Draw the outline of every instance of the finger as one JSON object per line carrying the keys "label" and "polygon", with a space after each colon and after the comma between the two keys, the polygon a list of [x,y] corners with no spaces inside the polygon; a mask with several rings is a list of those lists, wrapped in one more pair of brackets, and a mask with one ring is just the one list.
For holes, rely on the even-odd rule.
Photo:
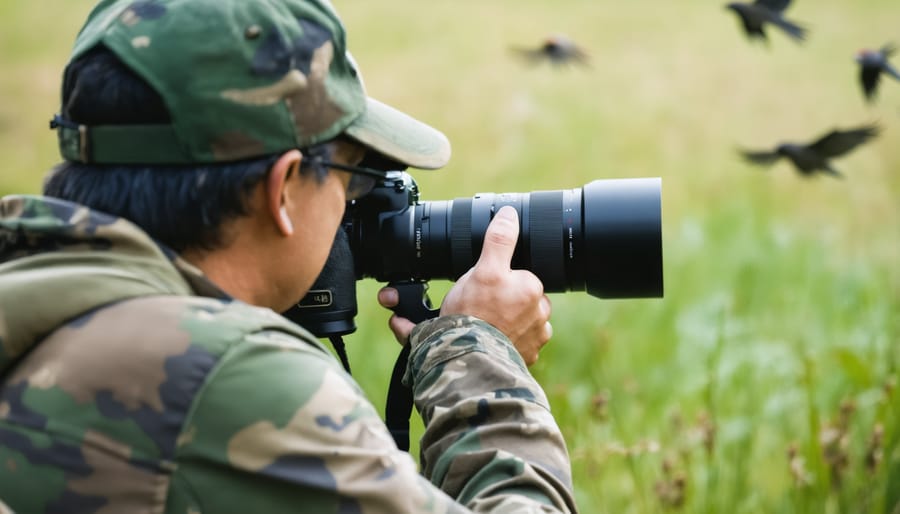
{"label": "finger", "polygon": [[389,320],[388,324],[395,337],[400,344],[404,345],[408,344],[410,334],[415,325],[414,323],[407,319],[394,314]]}
{"label": "finger", "polygon": [[511,269],[511,263],[519,233],[518,212],[512,207],[504,205],[496,214],[486,230],[482,251],[476,266],[494,267],[507,270]]}
{"label": "finger", "polygon": [[539,302],[541,313],[548,319],[550,318],[552,311],[552,305],[548,296],[545,293],[541,298]]}
{"label": "finger", "polygon": [[527,355],[522,355],[524,361],[527,367],[531,366],[537,362],[539,355],[539,349],[535,348],[537,349],[530,350]]}
{"label": "finger", "polygon": [[390,287],[383,287],[378,291],[377,298],[380,305],[387,308],[395,307],[399,302],[399,295],[398,291],[394,288]]}

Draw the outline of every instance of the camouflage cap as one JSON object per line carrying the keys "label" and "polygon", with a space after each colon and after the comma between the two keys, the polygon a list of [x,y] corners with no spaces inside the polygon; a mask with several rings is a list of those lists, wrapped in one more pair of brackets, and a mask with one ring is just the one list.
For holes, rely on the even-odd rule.
{"label": "camouflage cap", "polygon": [[393,160],[415,168],[436,169],[449,161],[450,145],[443,133],[367,96],[356,64],[346,49],[345,29],[328,0],[102,0],[92,11],[77,38],[71,60],[102,44],[161,94],[173,121],[167,125],[121,125],[87,126],[57,116],[51,126],[59,131],[60,149],[64,159],[81,162],[128,164],[173,164],[225,162],[271,154],[324,142],[344,133]]}

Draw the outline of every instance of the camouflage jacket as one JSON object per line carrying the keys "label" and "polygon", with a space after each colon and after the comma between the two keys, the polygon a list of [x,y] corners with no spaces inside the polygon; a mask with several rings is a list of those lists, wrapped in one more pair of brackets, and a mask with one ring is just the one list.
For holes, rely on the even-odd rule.
{"label": "camouflage jacket", "polygon": [[425,424],[420,474],[412,457],[398,449],[373,406],[331,353],[306,331],[273,312],[231,299],[189,264],[155,242],[130,222],[50,198],[17,196],[0,199],[0,498],[19,514],[61,512],[249,513],[306,512],[317,513],[574,512],[567,450],[544,394],[506,338],[486,323],[467,317],[440,318],[417,326],[411,338],[413,348],[406,376]]}

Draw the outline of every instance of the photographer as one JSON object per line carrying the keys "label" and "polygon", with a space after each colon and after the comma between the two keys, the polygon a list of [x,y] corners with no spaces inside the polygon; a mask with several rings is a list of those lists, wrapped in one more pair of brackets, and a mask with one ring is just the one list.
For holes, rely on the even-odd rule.
{"label": "photographer", "polygon": [[[526,369],[551,336],[550,305],[536,276],[510,267],[519,226],[514,208],[502,208],[488,228],[479,261],[446,295],[439,318],[417,325],[395,315],[389,324],[397,339],[412,346],[406,378],[427,428],[421,443],[421,475],[410,456],[397,448],[375,409],[336,360],[309,332],[278,315],[304,296],[324,266],[347,203],[372,189],[380,162],[425,169],[445,165],[450,148],[442,133],[367,97],[354,62],[346,51],[343,27],[329,4],[315,0],[106,0],[94,9],[79,35],[63,80],[61,112],[53,121],[64,160],[46,179],[43,196],[10,196],[0,200],[0,496],[16,512],[553,512],[575,511],[567,450],[543,392]],[[378,299],[387,308],[396,305],[396,290],[385,288]]]}

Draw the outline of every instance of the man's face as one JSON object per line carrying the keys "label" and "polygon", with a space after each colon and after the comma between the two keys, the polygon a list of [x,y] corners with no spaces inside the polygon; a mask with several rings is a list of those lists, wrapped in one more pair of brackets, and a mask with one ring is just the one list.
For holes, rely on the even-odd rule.
{"label": "man's face", "polygon": [[[343,218],[347,199],[347,189],[351,181],[352,173],[331,168],[321,183],[312,173],[289,177],[285,187],[290,189],[290,197],[297,199],[285,205],[294,227],[294,234],[287,240],[282,252],[283,265],[289,276],[281,278],[275,286],[285,290],[283,295],[289,303],[284,310],[305,295],[325,265],[336,233]],[[339,139],[334,141],[332,161],[338,164],[356,165],[364,158],[366,148],[351,141]]]}

